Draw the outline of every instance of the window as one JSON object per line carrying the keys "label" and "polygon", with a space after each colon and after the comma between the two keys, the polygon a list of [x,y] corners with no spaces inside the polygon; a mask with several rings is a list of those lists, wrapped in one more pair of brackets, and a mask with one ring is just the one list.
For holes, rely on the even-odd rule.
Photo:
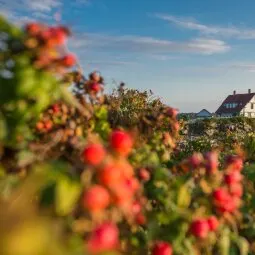
{"label": "window", "polygon": [[251,103],[251,109],[254,109],[254,105],[255,104]]}

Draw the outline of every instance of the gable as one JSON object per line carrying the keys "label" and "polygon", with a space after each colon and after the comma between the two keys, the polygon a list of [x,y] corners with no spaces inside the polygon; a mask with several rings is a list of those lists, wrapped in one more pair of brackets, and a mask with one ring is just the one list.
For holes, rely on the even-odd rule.
{"label": "gable", "polygon": [[202,110],[198,113],[195,115],[198,117],[211,117],[212,115],[210,112],[205,109]]}

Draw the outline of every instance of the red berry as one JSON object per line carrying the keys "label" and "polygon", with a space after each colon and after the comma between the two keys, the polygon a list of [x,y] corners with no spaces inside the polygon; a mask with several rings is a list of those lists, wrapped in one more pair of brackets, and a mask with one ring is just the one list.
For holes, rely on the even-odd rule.
{"label": "red berry", "polygon": [[172,255],[173,251],[172,247],[169,243],[161,241],[157,242],[154,246],[152,251],[152,255]]}
{"label": "red berry", "polygon": [[241,197],[243,194],[243,186],[239,183],[235,183],[231,185],[230,184],[229,190],[230,188],[230,194],[237,197]]}
{"label": "red berry", "polygon": [[207,221],[208,223],[209,229],[210,231],[214,231],[218,228],[219,224],[219,223],[218,219],[214,216],[210,216]]}
{"label": "red berry", "polygon": [[138,225],[145,225],[146,221],[146,217],[141,213],[140,213],[136,215],[135,220]]}
{"label": "red berry", "polygon": [[48,131],[52,128],[53,124],[52,121],[48,120],[49,121],[45,121],[44,124],[44,128]]}
{"label": "red berry", "polygon": [[55,104],[51,106],[51,108],[54,114],[56,114],[60,112],[60,108],[58,104]]}
{"label": "red berry", "polygon": [[150,180],[150,173],[147,169],[144,168],[140,169],[139,174],[139,175],[142,180],[146,182]]}
{"label": "red berry", "polygon": [[167,115],[170,117],[175,118],[177,116],[178,112],[178,110],[170,107],[169,108],[167,111]]}
{"label": "red berry", "polygon": [[137,214],[141,212],[142,208],[141,204],[137,201],[135,201],[132,205],[132,213],[136,215]]}
{"label": "red berry", "polygon": [[49,29],[45,29],[47,30],[42,31],[39,36],[41,40],[43,40],[44,43],[48,43],[48,41],[52,39],[52,37],[51,30]]}
{"label": "red berry", "polygon": [[236,171],[231,171],[231,172],[225,175],[224,179],[226,184],[230,185],[240,182],[242,180],[242,176],[240,172],[241,171],[234,170]]}
{"label": "red berry", "polygon": [[94,83],[90,85],[90,90],[96,93],[98,93],[101,89],[101,85],[98,83]]}
{"label": "red berry", "polygon": [[128,179],[125,181],[125,185],[131,190],[134,192],[135,192],[140,188],[139,181],[135,178],[131,178],[129,179]]}
{"label": "red berry", "polygon": [[94,212],[99,211],[104,209],[109,205],[110,201],[110,196],[107,190],[103,187],[99,185],[94,185],[86,191],[84,195],[83,200],[84,207],[88,209],[89,211]]}
{"label": "red berry", "polygon": [[217,208],[221,213],[225,213],[226,212],[230,213],[234,212],[238,208],[240,201],[238,198],[229,196],[229,199],[223,204],[218,205]]}
{"label": "red berry", "polygon": [[189,159],[189,161],[190,165],[194,168],[198,168],[201,164],[203,161],[203,157],[201,153],[194,153]]}
{"label": "red berry", "polygon": [[115,131],[111,134],[110,141],[111,147],[117,152],[121,155],[126,156],[131,152],[133,144],[133,141],[130,135],[127,133],[123,131]]}
{"label": "red berry", "polygon": [[30,35],[34,36],[38,34],[41,30],[41,25],[37,23],[30,23],[26,25],[26,30]]}
{"label": "red berry", "polygon": [[76,64],[76,57],[74,55],[70,54],[69,54],[65,56],[61,59],[61,63],[66,67],[71,67]]}
{"label": "red berry", "polygon": [[179,132],[180,128],[180,126],[179,122],[175,122],[173,125],[173,129],[175,132]]}
{"label": "red berry", "polygon": [[84,149],[83,154],[83,158],[85,162],[94,166],[98,165],[102,162],[105,157],[106,153],[104,147],[100,144],[90,144]]}
{"label": "red berry", "polygon": [[206,238],[208,234],[209,230],[209,226],[207,220],[201,219],[200,220],[196,220],[192,222],[191,227],[190,229],[192,234],[197,237],[202,238]]}
{"label": "red berry", "polygon": [[206,161],[205,165],[206,169],[208,172],[209,173],[215,173],[218,169],[219,162],[218,161],[218,153],[214,151],[210,152],[207,152],[204,156],[204,157]]}
{"label": "red berry", "polygon": [[67,34],[66,30],[62,27],[58,27],[54,28],[51,28],[51,33],[52,39],[54,39],[55,44],[58,45],[63,44],[65,42]]}
{"label": "red berry", "polygon": [[94,230],[89,238],[87,245],[88,249],[88,251],[92,254],[98,254],[104,252],[113,250],[117,248],[119,241],[119,231],[116,225],[110,222],[111,223],[104,223],[99,226]]}
{"label": "red berry", "polygon": [[217,208],[220,212],[231,212],[235,211],[238,206],[238,202],[226,189],[222,188],[218,188],[218,189],[214,191],[213,195],[214,199],[214,203]]}
{"label": "red berry", "polygon": [[241,171],[243,167],[243,159],[242,161],[241,157],[237,156],[229,156],[228,158],[227,156],[226,162],[228,166],[229,167],[230,167],[234,170],[236,170]]}
{"label": "red berry", "polygon": [[219,203],[223,203],[229,199],[229,194],[226,189],[222,188],[220,188],[216,189],[213,193],[213,195],[214,201],[215,201]]}

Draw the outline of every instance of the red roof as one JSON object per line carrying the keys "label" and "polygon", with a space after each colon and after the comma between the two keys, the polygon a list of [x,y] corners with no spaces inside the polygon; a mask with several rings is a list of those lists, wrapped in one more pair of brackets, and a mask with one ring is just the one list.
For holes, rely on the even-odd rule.
{"label": "red roof", "polygon": [[[255,93],[249,93],[247,94],[239,94],[229,95],[223,102],[216,112],[216,114],[229,113],[239,113],[245,106],[255,95]],[[226,104],[235,104],[237,105],[233,108],[228,108],[224,105]]]}

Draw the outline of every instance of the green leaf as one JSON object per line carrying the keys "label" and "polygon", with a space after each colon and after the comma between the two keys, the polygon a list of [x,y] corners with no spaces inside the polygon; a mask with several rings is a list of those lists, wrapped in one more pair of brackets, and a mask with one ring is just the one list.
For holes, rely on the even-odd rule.
{"label": "green leaf", "polygon": [[63,216],[69,214],[73,209],[81,193],[81,188],[80,184],[67,178],[63,177],[58,182],[56,188],[56,211],[58,214]]}
{"label": "green leaf", "polygon": [[245,238],[241,237],[240,237],[236,240],[238,241],[236,241],[240,251],[240,255],[247,255],[249,252],[249,244],[248,242]]}
{"label": "green leaf", "polygon": [[0,165],[0,178],[7,176],[6,175],[5,169]]}
{"label": "green leaf", "polygon": [[101,107],[95,111],[95,116],[99,119],[103,120],[107,120],[108,114],[107,108],[105,107]]}
{"label": "green leaf", "polygon": [[222,232],[219,242],[219,249],[220,255],[229,255],[230,245],[230,232],[228,228],[226,228],[222,230]]}
{"label": "green leaf", "polygon": [[180,188],[178,193],[177,204],[179,207],[188,208],[190,204],[191,200],[191,198],[187,185],[182,185]]}

